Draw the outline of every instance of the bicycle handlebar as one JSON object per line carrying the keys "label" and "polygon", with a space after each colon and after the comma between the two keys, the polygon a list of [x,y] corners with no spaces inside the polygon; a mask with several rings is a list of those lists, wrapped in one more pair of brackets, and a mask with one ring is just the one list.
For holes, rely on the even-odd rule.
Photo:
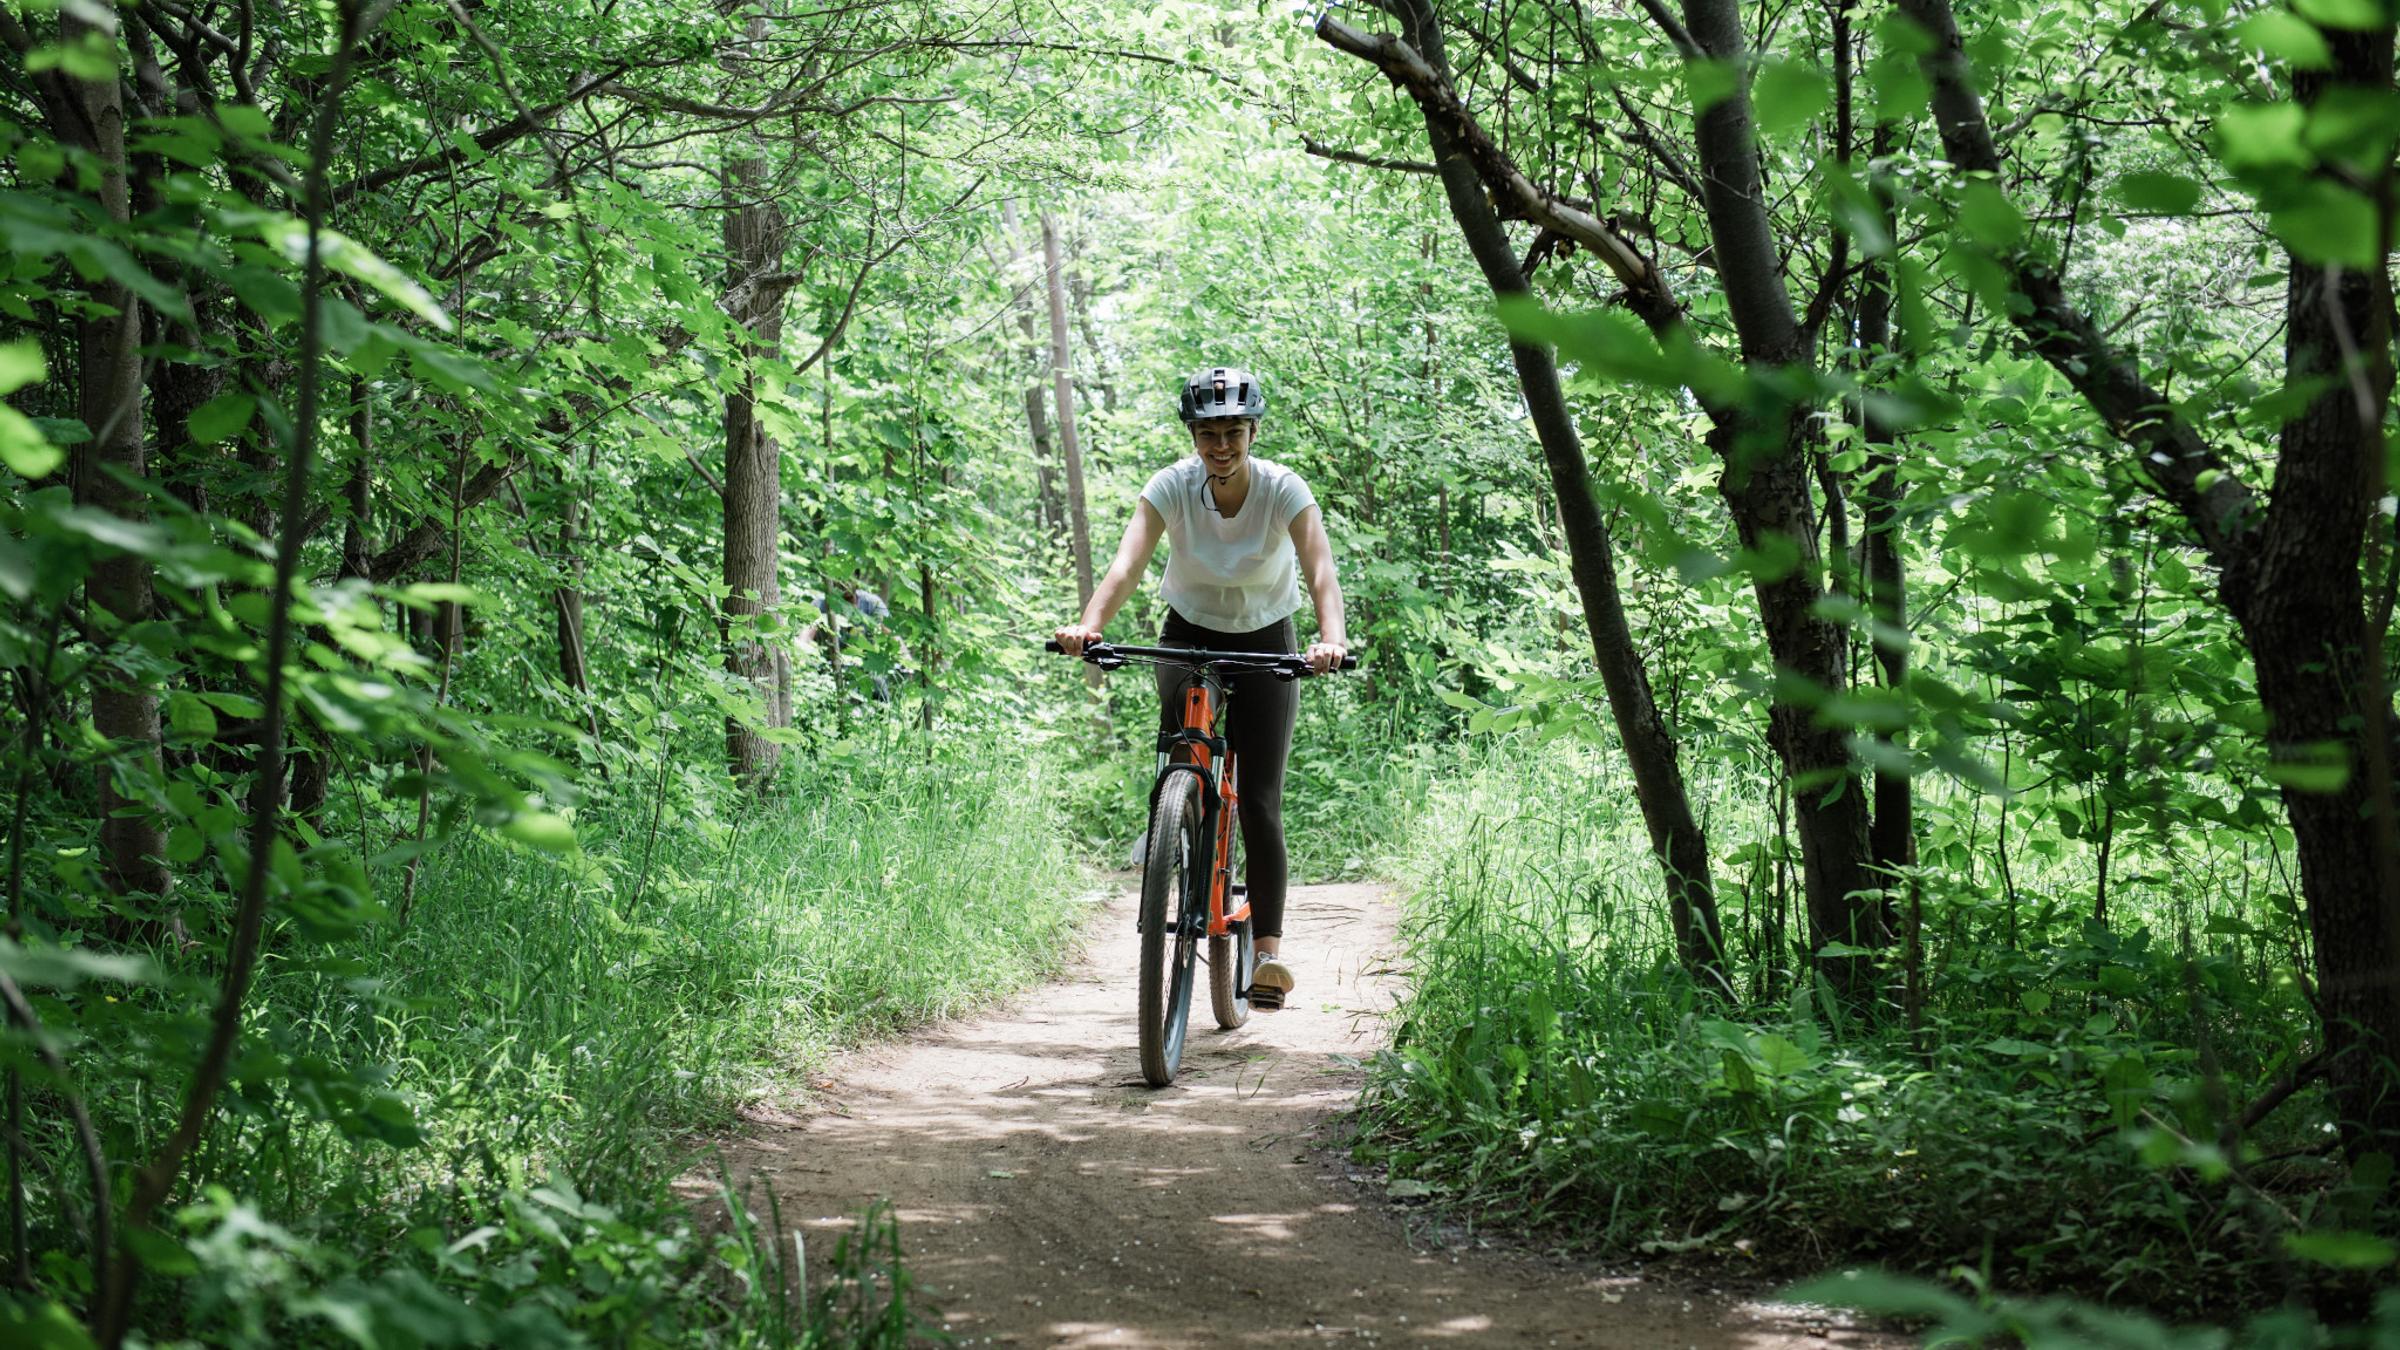
{"label": "bicycle handlebar", "polygon": [[[1303,653],[1228,652],[1189,648],[1132,646],[1098,641],[1086,645],[1081,660],[1113,670],[1136,660],[1158,664],[1250,667],[1270,671],[1285,679],[1306,677],[1315,674]],[[1344,670],[1356,669],[1360,661],[1356,655],[1346,655],[1338,668]],[[1065,650],[1055,638],[1044,641],[1045,651],[1062,655]]]}

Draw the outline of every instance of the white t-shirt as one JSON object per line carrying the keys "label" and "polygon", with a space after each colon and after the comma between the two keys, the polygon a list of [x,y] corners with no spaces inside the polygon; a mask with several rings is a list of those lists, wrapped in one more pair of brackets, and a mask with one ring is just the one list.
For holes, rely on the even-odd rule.
{"label": "white t-shirt", "polygon": [[1316,503],[1309,488],[1296,472],[1267,460],[1250,457],[1251,487],[1240,508],[1230,519],[1220,515],[1210,498],[1204,462],[1194,453],[1155,474],[1140,493],[1164,518],[1170,549],[1161,594],[1171,608],[1196,625],[1226,633],[1249,633],[1281,621],[1301,606],[1296,553],[1289,531],[1293,521]]}

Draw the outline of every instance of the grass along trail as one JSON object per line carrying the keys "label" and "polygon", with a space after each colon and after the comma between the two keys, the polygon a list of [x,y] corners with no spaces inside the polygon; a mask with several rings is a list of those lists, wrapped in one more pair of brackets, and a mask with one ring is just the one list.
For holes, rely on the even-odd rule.
{"label": "grass along trail", "polygon": [[809,1232],[811,1253],[828,1252],[862,1206],[881,1196],[896,1205],[910,1271],[947,1328],[966,1344],[1175,1347],[1364,1340],[1392,1344],[1774,1347],[1898,1345],[1833,1317],[1451,1243],[1322,1144],[1363,1079],[1358,1063],[1381,1043],[1398,981],[1381,958],[1392,948],[1397,908],[1379,886],[1296,887],[1289,935],[1303,981],[1290,1009],[1216,1032],[1201,997],[1178,1083],[1162,1091],[1142,1085],[1134,1045],[1135,944],[1132,893],[1115,888],[1084,931],[1085,956],[1068,978],[1033,991],[1004,1009],[844,1059],[809,1120],[756,1126],[728,1150],[743,1191],[773,1188],[785,1222]]}

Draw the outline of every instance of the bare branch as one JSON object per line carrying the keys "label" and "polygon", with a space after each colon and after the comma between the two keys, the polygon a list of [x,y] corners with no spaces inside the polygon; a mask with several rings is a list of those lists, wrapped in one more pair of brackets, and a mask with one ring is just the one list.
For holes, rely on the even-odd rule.
{"label": "bare branch", "polygon": [[1438,168],[1430,162],[1384,158],[1331,147],[1304,134],[1302,138],[1304,150],[1309,154],[1337,162],[1402,173],[1433,175],[1438,173]]}
{"label": "bare branch", "polygon": [[1397,35],[1364,33],[1327,14],[1316,25],[1317,35],[1336,49],[1371,63],[1411,96],[1429,116],[1437,117],[1451,129],[1505,217],[1512,215],[1553,230],[1592,251],[1627,290],[1629,306],[1648,323],[1671,323],[1678,309],[1664,276],[1630,241],[1597,217],[1531,182],[1480,126],[1443,75]]}
{"label": "bare branch", "polygon": [[[630,62],[620,62],[605,73],[587,80],[557,101],[515,116],[472,137],[478,150],[486,154],[540,129],[561,110],[594,95],[632,67]],[[433,172],[467,160],[465,150],[451,145],[441,151],[380,169],[332,189],[328,197],[335,204],[420,174]]]}

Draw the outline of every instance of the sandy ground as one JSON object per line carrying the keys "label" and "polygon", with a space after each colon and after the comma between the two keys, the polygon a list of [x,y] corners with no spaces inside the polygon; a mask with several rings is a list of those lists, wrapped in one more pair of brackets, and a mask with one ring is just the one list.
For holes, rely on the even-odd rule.
{"label": "sandy ground", "polygon": [[1135,937],[1131,894],[1115,892],[1085,930],[1086,956],[1074,978],[1036,990],[1008,1009],[843,1061],[820,1094],[821,1109],[805,1121],[757,1124],[727,1150],[737,1176],[774,1187],[786,1222],[805,1228],[820,1253],[877,1196],[896,1205],[906,1257],[928,1300],[964,1345],[1195,1347],[1366,1341],[1397,1345],[1552,1345],[1646,1347],[1901,1346],[1820,1311],[1784,1308],[1696,1287],[1488,1249],[1397,1199],[1327,1146],[1363,1079],[1358,1062],[1380,1042],[1397,979],[1384,965],[1397,915],[1379,888],[1340,884],[1297,889],[1287,936],[1301,984],[1288,1007],[1230,1033],[1216,1031],[1201,988],[1179,1081],[1164,1091],[1142,1085],[1134,1045]]}

